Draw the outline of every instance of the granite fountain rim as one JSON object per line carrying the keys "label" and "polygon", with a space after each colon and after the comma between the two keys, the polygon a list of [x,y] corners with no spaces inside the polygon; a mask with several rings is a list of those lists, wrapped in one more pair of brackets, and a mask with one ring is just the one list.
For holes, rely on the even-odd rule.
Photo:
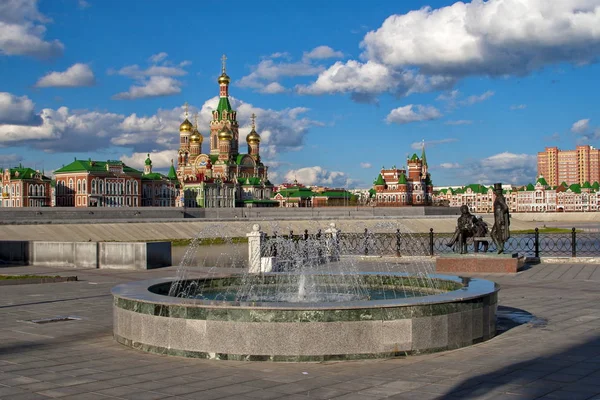
{"label": "granite fountain rim", "polygon": [[[175,297],[151,292],[149,288],[153,286],[176,281],[176,277],[167,277],[123,283],[111,288],[111,294],[115,297],[139,302],[170,306],[218,308],[255,309],[267,310],[271,309],[284,310],[324,310],[341,309],[401,307],[417,306],[450,303],[475,299],[498,292],[501,286],[493,281],[478,278],[436,274],[428,274],[428,278],[451,281],[463,285],[460,289],[436,294],[415,297],[379,300],[361,300],[338,302],[301,302],[297,303],[287,302],[253,302],[202,300],[198,299]],[[405,277],[416,275],[403,272],[360,272],[359,275],[376,275]],[[205,279],[219,279],[238,276],[243,274],[231,273],[214,276],[188,279],[188,280]],[[468,279],[468,285],[463,284],[463,279]],[[326,275],[332,273],[318,273],[318,275]]]}

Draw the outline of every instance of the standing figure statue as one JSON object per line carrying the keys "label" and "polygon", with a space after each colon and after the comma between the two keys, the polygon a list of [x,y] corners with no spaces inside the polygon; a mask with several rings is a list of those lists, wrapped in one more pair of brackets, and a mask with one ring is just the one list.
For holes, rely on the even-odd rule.
{"label": "standing figure statue", "polygon": [[505,243],[510,237],[510,229],[509,231],[510,220],[509,209],[504,198],[501,183],[494,183],[494,189],[495,199],[493,204],[494,222],[490,235],[497,249],[498,254],[503,253]]}

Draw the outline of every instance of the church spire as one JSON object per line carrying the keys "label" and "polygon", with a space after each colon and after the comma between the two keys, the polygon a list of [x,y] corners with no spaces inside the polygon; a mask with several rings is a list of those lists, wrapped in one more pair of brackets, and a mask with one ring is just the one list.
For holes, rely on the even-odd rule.
{"label": "church spire", "polygon": [[422,144],[422,153],[421,157],[422,165],[427,166],[427,163],[425,151],[425,142],[423,139]]}

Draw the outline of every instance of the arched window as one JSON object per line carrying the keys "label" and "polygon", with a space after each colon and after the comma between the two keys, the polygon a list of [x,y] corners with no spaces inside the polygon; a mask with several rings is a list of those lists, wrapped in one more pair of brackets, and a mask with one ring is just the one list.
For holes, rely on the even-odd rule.
{"label": "arched window", "polygon": [[104,185],[103,181],[99,181],[98,183],[99,189],[99,194],[103,194],[104,192]]}
{"label": "arched window", "polygon": [[82,188],[81,187],[81,180],[77,180],[77,192],[80,193]]}
{"label": "arched window", "polygon": [[33,196],[34,185],[30,185],[29,188],[29,196]]}
{"label": "arched window", "polygon": [[40,194],[41,196],[45,196],[45,187],[44,185],[40,185]]}
{"label": "arched window", "polygon": [[83,180],[82,183],[83,192],[86,193],[87,193],[87,180]]}
{"label": "arched window", "polygon": [[138,193],[138,181],[134,181],[134,194],[137,195]]}
{"label": "arched window", "polygon": [[92,180],[91,185],[91,194],[96,194],[96,180],[94,180],[96,179]]}
{"label": "arched window", "polygon": [[69,180],[69,188],[71,192],[73,191],[74,187],[74,182],[72,178],[70,179]]}
{"label": "arched window", "polygon": [[128,181],[127,184],[126,188],[126,192],[127,194],[131,194],[131,181]]}

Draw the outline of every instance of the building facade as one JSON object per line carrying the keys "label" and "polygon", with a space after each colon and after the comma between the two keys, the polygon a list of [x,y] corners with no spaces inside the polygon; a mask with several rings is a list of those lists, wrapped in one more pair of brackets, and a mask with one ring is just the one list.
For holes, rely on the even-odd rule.
{"label": "building facade", "polygon": [[[544,177],[540,177],[535,184],[529,184],[520,188],[504,191],[504,195],[511,213],[526,212],[573,212],[577,211],[584,212],[600,211],[600,185],[597,181],[593,184],[586,182],[582,185],[577,184],[552,186],[548,184]],[[493,213],[493,206],[494,195],[492,186],[487,187],[483,185],[473,184],[461,188],[453,189],[449,188],[438,191],[434,194],[434,202],[438,204],[446,204],[452,207],[469,206],[470,211],[478,213]]]}
{"label": "building facade", "polygon": [[51,179],[45,176],[44,174],[30,168],[19,165],[19,167],[5,169],[2,174],[1,189],[2,196],[0,202],[0,206],[5,207],[48,207],[52,205],[51,196],[52,192],[51,187]]}
{"label": "building facade", "polygon": [[71,163],[55,171],[55,206],[60,207],[127,207],[150,206],[174,206],[177,195],[177,181],[174,166],[169,174],[173,178],[152,172],[152,163],[149,156],[146,160],[144,173],[132,168],[117,160],[102,161],[88,160],[75,160]]}
{"label": "building facade", "polygon": [[544,151],[538,153],[537,160],[538,176],[543,176],[550,186],[557,186],[563,182],[569,185],[574,184],[583,185],[586,181],[591,182],[600,181],[600,150],[588,145],[577,146],[575,150],[562,151],[556,147],[546,147]]}
{"label": "building facade", "polygon": [[389,169],[383,168],[374,183],[374,188],[373,205],[378,206],[390,206],[394,207],[403,206],[426,205],[432,204],[433,196],[433,187],[427,164],[424,145],[423,147],[421,159],[415,154],[407,160],[407,168],[403,168],[399,169],[394,166]]}
{"label": "building facade", "polygon": [[227,207],[259,205],[263,203],[269,203],[274,188],[267,178],[267,167],[262,163],[260,155],[260,137],[256,130],[255,117],[253,113],[251,122],[252,130],[246,137],[248,153],[240,153],[239,144],[239,125],[236,111],[232,109],[229,99],[229,88],[230,78],[226,73],[225,62],[226,58],[223,56],[222,72],[218,79],[220,91],[218,107],[213,111],[206,152],[203,152],[203,136],[198,129],[197,118],[194,125],[189,121],[186,108],[186,118],[180,126],[180,144],[177,163],[177,175],[182,189],[180,202],[187,207]]}

